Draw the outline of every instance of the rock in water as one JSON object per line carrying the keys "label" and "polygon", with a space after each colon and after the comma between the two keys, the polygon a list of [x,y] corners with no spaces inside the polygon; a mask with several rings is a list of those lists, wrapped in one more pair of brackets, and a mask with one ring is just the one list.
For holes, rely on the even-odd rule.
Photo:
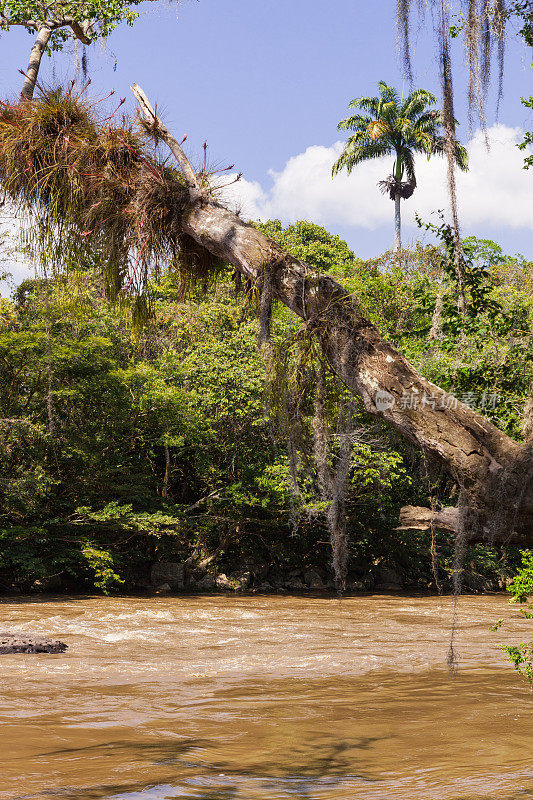
{"label": "rock in water", "polygon": [[38,635],[17,635],[9,633],[0,633],[0,654],[31,653],[44,653],[55,654],[64,652],[68,646],[64,643],[58,640],[54,640]]}

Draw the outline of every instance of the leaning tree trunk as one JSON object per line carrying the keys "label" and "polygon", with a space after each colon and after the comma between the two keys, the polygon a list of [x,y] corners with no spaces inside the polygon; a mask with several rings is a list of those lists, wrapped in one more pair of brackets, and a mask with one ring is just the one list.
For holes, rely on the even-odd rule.
{"label": "leaning tree trunk", "polygon": [[156,115],[140,88],[135,85],[133,91],[147,120],[155,124],[158,137],[167,143],[179,162],[188,186],[189,204],[177,213],[176,221],[182,230],[211,253],[223,259],[258,286],[269,273],[274,297],[298,315],[315,335],[332,368],[349,389],[362,400],[367,411],[395,428],[404,437],[440,461],[461,486],[462,506],[457,513],[446,516],[446,523],[472,540],[488,536],[494,541],[533,542],[533,442],[528,437],[523,444],[513,440],[478,413],[420,375],[408,361],[389,344],[363,315],[355,299],[334,280],[288,254],[282,247],[203,192],[183,151]]}
{"label": "leaning tree trunk", "polygon": [[36,84],[42,58],[52,34],[52,29],[46,25],[42,25],[39,31],[31,51],[30,58],[21,93],[21,99],[27,101],[32,100]]}
{"label": "leaning tree trunk", "polygon": [[395,231],[394,252],[397,253],[401,251],[402,244],[401,243],[401,195],[399,191],[395,191]]}

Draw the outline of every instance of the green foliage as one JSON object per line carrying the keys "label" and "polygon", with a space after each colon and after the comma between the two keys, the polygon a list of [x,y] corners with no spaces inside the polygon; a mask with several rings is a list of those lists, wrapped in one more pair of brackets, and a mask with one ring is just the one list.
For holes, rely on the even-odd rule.
{"label": "green foliage", "polygon": [[83,547],[81,551],[83,556],[86,561],[89,568],[94,574],[94,586],[105,594],[110,594],[112,590],[126,582],[114,571],[115,567],[113,557],[108,551],[98,549],[88,544]]}
{"label": "green foliage", "polygon": [[[196,552],[199,558],[215,552],[228,538],[215,563],[227,572],[245,563],[259,563],[274,571],[329,564],[331,556],[316,466],[312,458],[314,403],[319,362],[315,342],[285,308],[276,308],[272,322],[272,365],[257,346],[257,315],[246,293],[236,295],[230,271],[223,272],[210,297],[192,292],[185,301],[172,271],[163,272],[147,287],[155,316],[143,330],[133,335],[130,318],[106,300],[96,266],[88,261],[65,276],[23,282],[11,300],[0,304],[0,589],[29,590],[35,581],[61,574],[65,588],[75,591],[137,591],[148,585],[150,565],[157,560],[183,561]],[[518,437],[520,410],[531,381],[531,264],[504,256],[492,242],[469,240],[473,261],[488,264],[494,298],[514,320],[515,340],[508,341],[496,323],[488,337],[470,329],[460,342],[446,329],[438,342],[426,342],[442,272],[443,248],[430,246],[362,262],[339,238],[310,223],[299,222],[284,229],[277,220],[262,227],[296,255],[331,273],[358,296],[365,312],[430,379],[460,396],[498,390],[498,405],[484,411],[501,427]],[[352,577],[363,578],[370,588],[377,567],[397,567],[413,587],[426,589],[433,582],[428,535],[396,532],[398,510],[402,505],[453,504],[454,485],[437,464],[426,464],[421,455],[356,404],[352,407],[353,446],[346,506]],[[512,547],[504,558],[491,548],[477,546],[468,550],[466,567],[476,589],[483,580],[500,581],[515,564]],[[348,397],[333,375],[326,371],[325,413],[330,443],[329,463],[333,467],[339,452],[338,425]],[[439,579],[448,587],[453,566],[452,538],[438,535]],[[275,368],[274,390],[264,390]],[[291,459],[296,450],[296,476]]]}
{"label": "green foliage", "polygon": [[[533,132],[529,131],[525,133],[524,140],[518,144],[518,148],[523,151],[528,149],[533,143]],[[533,109],[533,95],[528,98],[521,98],[522,105],[529,109]],[[529,155],[524,158],[524,169],[529,169],[533,164],[533,155]]]}
{"label": "green foliage", "polygon": [[522,563],[521,568],[513,580],[512,584],[508,587],[508,591],[512,593],[514,602],[519,603],[526,603],[529,598],[533,596],[533,551],[524,551],[522,555]]}
{"label": "green foliage", "polygon": [[490,272],[490,266],[499,263],[502,259],[501,248],[488,240],[480,241],[471,236],[462,242],[461,260],[467,297],[467,314],[465,318],[459,311],[457,300],[458,291],[456,261],[456,242],[452,225],[445,223],[441,214],[441,224],[425,223],[417,216],[415,218],[418,226],[432,232],[441,243],[442,253],[440,266],[449,285],[453,286],[453,291],[444,295],[443,312],[443,323],[449,333],[457,335],[460,331],[483,336],[496,329],[501,333],[507,333],[513,326],[513,320],[505,313],[501,304],[494,298],[493,291],[494,282]]}
{"label": "green foliage", "polygon": [[529,682],[530,686],[533,686],[533,641],[528,643],[521,643],[516,646],[506,646],[504,648],[508,655],[509,659],[519,674]]}
{"label": "green foliage", "polygon": [[305,221],[299,221],[284,228],[280,220],[271,220],[264,223],[257,223],[256,227],[268,236],[274,239],[284,248],[297,258],[311,265],[321,271],[335,271],[336,274],[341,275],[351,272],[359,261],[343,239],[336,235],[332,234],[322,227],[313,223]]}
{"label": "green foliage", "polygon": [[[512,603],[527,604],[529,599],[533,594],[533,551],[523,551],[521,567],[507,590],[513,595]],[[506,652],[510,661],[518,673],[533,687],[533,640],[529,642],[523,642],[516,645],[503,645],[502,649]],[[533,620],[533,605],[529,604],[526,608],[519,611],[526,620]],[[501,628],[504,620],[500,620],[490,628],[492,632]]]}
{"label": "green foliage", "polygon": [[[67,40],[76,34],[71,29],[73,24],[90,23],[91,28],[87,31],[89,39],[106,38],[120,22],[125,21],[131,26],[139,15],[135,9],[143,0],[80,0],[56,0],[52,2],[42,2],[42,0],[0,0],[0,29],[8,29],[14,25],[22,25],[32,34],[42,25],[46,24],[56,28],[53,32],[48,47],[49,52],[61,50]],[[71,30],[66,30],[67,25]]]}

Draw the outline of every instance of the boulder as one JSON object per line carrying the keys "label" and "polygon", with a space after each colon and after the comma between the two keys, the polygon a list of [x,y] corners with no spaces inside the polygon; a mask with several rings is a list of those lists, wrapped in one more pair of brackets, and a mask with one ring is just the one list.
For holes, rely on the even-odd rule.
{"label": "boulder", "polygon": [[151,570],[151,579],[152,585],[159,586],[162,584],[168,584],[171,590],[184,589],[184,584],[185,570],[183,564],[178,562],[161,561],[153,564]]}
{"label": "boulder", "polygon": [[310,589],[316,589],[314,590],[324,589],[325,587],[324,583],[320,574],[314,569],[310,568],[304,572],[304,581]]}
{"label": "boulder", "polygon": [[285,582],[285,578],[279,569],[275,568],[271,569],[268,575],[268,581],[271,585],[273,589],[279,589],[283,588]]}
{"label": "boulder", "polygon": [[229,580],[227,574],[221,573],[215,577],[216,588],[223,590],[232,590],[233,588]]}
{"label": "boulder", "polygon": [[211,574],[207,573],[202,577],[198,580],[192,581],[190,583],[190,588],[199,591],[211,591],[215,589],[217,585],[215,578]]}
{"label": "boulder", "polygon": [[155,594],[158,595],[166,595],[170,594],[172,590],[170,585],[168,583],[164,583],[156,589]]}
{"label": "boulder", "polygon": [[68,646],[63,642],[38,635],[17,635],[9,633],[0,633],[0,654],[6,654],[23,653],[32,654],[41,653],[56,654],[64,652]]}
{"label": "boulder", "polygon": [[62,580],[60,575],[52,575],[35,580],[30,588],[32,592],[46,593],[58,591],[62,588]]}
{"label": "boulder", "polygon": [[290,591],[300,591],[304,590],[308,588],[303,582],[300,577],[296,576],[296,577],[291,578],[284,583],[285,587]]}
{"label": "boulder", "polygon": [[216,578],[216,587],[222,590],[243,591],[249,588],[252,576],[248,570],[231,573],[229,576],[223,573],[219,574]]}
{"label": "boulder", "polygon": [[230,574],[230,579],[234,585],[235,590],[245,590],[249,588],[251,584],[252,580],[252,573],[248,570],[242,570]]}
{"label": "boulder", "polygon": [[403,589],[403,578],[400,572],[385,566],[378,566],[375,572],[375,589],[379,591],[397,591]]}
{"label": "boulder", "polygon": [[255,581],[261,581],[265,580],[268,574],[269,570],[269,566],[267,563],[250,559],[246,559],[242,565],[242,569],[251,573]]}

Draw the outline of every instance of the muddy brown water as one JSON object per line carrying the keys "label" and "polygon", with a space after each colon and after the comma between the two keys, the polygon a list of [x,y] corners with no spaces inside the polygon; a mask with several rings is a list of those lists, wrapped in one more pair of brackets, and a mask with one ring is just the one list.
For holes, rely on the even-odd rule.
{"label": "muddy brown water", "polygon": [[[280,597],[207,597],[185,598],[89,598],[1,600],[0,630],[47,633],[70,644],[66,655],[0,656],[0,800],[171,800],[386,800],[523,800],[533,797],[533,693],[518,679],[496,644],[521,641],[530,631],[504,597],[462,597],[459,603],[457,642],[460,665],[459,675],[452,680],[444,668],[452,616],[452,599],[377,596],[336,599]],[[494,634],[488,627],[502,616],[509,622]]]}

